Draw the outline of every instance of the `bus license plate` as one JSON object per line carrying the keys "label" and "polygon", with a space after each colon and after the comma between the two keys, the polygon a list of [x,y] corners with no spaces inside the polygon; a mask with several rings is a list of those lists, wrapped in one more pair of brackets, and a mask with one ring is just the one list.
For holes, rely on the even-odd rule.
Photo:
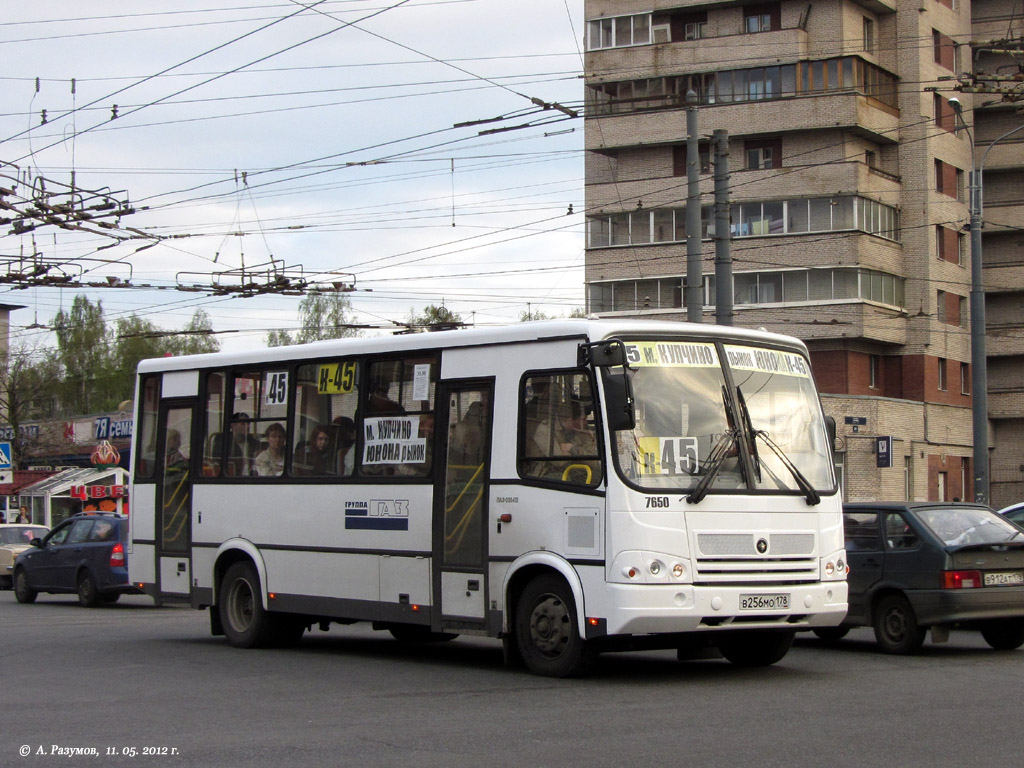
{"label": "bus license plate", "polygon": [[1001,586],[1024,585],[1024,572],[993,572],[984,574],[984,586]]}
{"label": "bus license plate", "polygon": [[779,594],[745,595],[740,594],[740,610],[775,610],[788,609],[790,605],[789,594]]}

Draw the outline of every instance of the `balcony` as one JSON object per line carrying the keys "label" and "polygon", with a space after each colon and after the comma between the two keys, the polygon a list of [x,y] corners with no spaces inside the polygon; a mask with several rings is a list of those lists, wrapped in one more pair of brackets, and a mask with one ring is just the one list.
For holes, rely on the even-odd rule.
{"label": "balcony", "polygon": [[[873,99],[853,91],[768,100],[762,100],[704,105],[700,106],[700,132],[707,135],[716,129],[726,129],[733,135],[751,136],[820,130],[848,130],[880,144],[891,144],[898,135],[899,115]],[[585,149],[591,151],[648,144],[670,144],[686,141],[685,110],[679,109],[629,112],[589,118],[588,124],[600,119],[600,130],[588,125],[585,138]]]}

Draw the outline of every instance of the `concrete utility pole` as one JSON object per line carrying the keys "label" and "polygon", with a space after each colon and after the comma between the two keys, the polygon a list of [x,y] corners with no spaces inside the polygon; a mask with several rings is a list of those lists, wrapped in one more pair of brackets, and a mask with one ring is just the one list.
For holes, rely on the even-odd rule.
{"label": "concrete utility pole", "polygon": [[729,170],[728,165],[729,146],[727,130],[717,129],[713,132],[714,164],[715,287],[715,315],[717,324],[731,326],[734,320],[733,302],[734,296],[731,253],[730,208],[728,197]]}
{"label": "concrete utility pole", "polygon": [[685,295],[688,322],[702,323],[703,308],[701,214],[699,184],[700,162],[698,131],[698,97],[695,91],[689,90],[686,95],[687,151],[687,170],[688,190],[686,210],[687,262]]}
{"label": "concrete utility pole", "polygon": [[983,172],[988,153],[998,142],[1019,131],[1024,130],[1024,125],[1019,126],[998,137],[989,144],[979,161],[976,156],[976,146],[974,137],[964,120],[962,106],[958,98],[954,97],[949,102],[967,135],[970,143],[972,162],[969,199],[971,260],[970,323],[972,381],[972,403],[974,498],[975,503],[989,504],[990,484],[988,441],[986,324],[985,311],[985,295],[983,277],[983,250],[981,233],[983,210]]}

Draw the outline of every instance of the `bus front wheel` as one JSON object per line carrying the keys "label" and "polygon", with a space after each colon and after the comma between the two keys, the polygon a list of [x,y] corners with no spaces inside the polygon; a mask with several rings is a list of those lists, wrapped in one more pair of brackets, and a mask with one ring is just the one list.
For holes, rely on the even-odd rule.
{"label": "bus front wheel", "polygon": [[515,632],[518,648],[525,665],[535,674],[554,677],[566,677],[583,673],[593,657],[593,653],[579,634],[575,603],[571,590],[564,580],[552,575],[543,575],[529,582],[518,600],[515,617]]}
{"label": "bus front wheel", "polygon": [[270,614],[263,608],[258,574],[253,566],[246,562],[238,562],[229,567],[222,581],[218,608],[222,626],[225,634],[232,646],[244,648],[254,648],[269,645],[275,634]]}

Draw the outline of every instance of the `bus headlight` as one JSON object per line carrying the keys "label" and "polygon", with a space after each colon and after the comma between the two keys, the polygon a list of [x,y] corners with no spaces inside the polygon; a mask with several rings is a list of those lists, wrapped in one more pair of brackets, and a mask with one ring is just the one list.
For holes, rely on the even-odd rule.
{"label": "bus headlight", "polygon": [[649,567],[650,573],[654,576],[659,576],[662,570],[662,565],[660,561],[655,560],[650,563]]}
{"label": "bus headlight", "polygon": [[686,573],[685,568],[681,563],[675,563],[672,568],[672,573],[674,578],[678,579],[682,579]]}

